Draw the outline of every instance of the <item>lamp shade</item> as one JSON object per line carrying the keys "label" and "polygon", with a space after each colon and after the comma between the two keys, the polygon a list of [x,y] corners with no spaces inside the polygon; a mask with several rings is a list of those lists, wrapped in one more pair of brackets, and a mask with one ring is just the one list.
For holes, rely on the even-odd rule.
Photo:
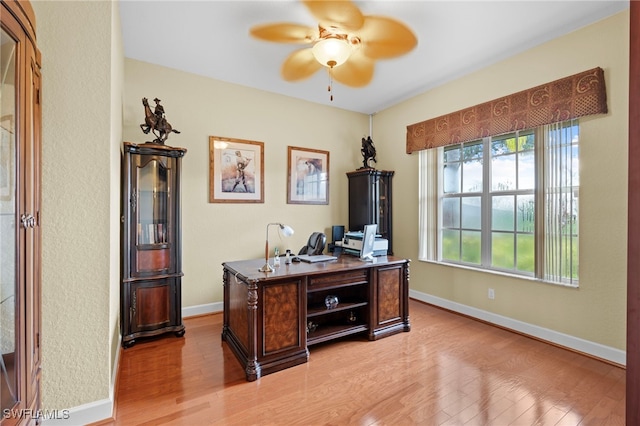
{"label": "lamp shade", "polygon": [[317,61],[323,65],[331,68],[343,64],[349,57],[351,53],[351,48],[349,44],[346,40],[333,37],[328,37],[317,42],[312,49],[313,54]]}
{"label": "lamp shade", "polygon": [[294,230],[289,226],[280,224],[282,233],[285,237],[289,237],[293,235],[294,234]]}

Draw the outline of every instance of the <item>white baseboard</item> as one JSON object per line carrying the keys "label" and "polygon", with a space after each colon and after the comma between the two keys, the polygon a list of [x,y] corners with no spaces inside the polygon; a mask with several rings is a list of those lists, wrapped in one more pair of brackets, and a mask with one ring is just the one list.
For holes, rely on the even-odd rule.
{"label": "white baseboard", "polygon": [[621,350],[596,343],[552,330],[527,323],[486,311],[413,290],[409,290],[409,296],[412,298],[487,322],[564,347],[624,366],[626,365],[626,352]]}
{"label": "white baseboard", "polygon": [[43,410],[40,414],[43,418],[42,424],[46,426],[55,425],[75,426],[93,423],[111,418],[113,414],[113,395],[110,399],[105,399],[81,405],[70,409],[60,410]]}
{"label": "white baseboard", "polygon": [[185,307],[182,310],[182,316],[183,318],[220,312],[224,311],[223,310],[223,302],[216,302],[207,304]]}

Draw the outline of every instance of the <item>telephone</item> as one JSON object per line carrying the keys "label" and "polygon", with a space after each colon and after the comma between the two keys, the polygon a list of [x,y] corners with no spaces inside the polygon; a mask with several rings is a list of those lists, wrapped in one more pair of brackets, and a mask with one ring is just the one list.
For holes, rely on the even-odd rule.
{"label": "telephone", "polygon": [[319,232],[315,232],[311,234],[306,245],[300,249],[298,255],[316,255],[321,254],[324,250],[326,243],[326,234]]}

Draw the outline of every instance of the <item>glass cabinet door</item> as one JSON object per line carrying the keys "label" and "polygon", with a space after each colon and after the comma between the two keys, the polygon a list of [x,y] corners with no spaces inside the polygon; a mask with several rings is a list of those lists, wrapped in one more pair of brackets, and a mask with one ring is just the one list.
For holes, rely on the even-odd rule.
{"label": "glass cabinet door", "polygon": [[171,247],[172,235],[171,226],[172,217],[170,199],[171,193],[171,175],[170,158],[158,156],[140,156],[140,161],[136,169],[136,203],[134,215],[136,225],[134,230],[137,251],[135,249],[137,269],[140,272],[156,272],[169,270],[171,265]]}
{"label": "glass cabinet door", "polygon": [[377,188],[377,204],[376,208],[377,212],[376,222],[378,226],[377,232],[388,239],[388,228],[389,222],[388,213],[390,207],[388,203],[389,197],[389,178],[385,176],[381,176],[377,178],[378,183]]}
{"label": "glass cabinet door", "polygon": [[137,167],[138,200],[137,223],[137,245],[150,244],[162,244],[168,242],[167,234],[168,230],[169,214],[168,208],[169,188],[168,180],[170,172],[166,166],[166,158],[160,159],[153,158],[141,167]]}
{"label": "glass cabinet door", "polygon": [[16,352],[18,329],[16,318],[18,280],[16,256],[17,239],[16,224],[17,207],[16,202],[16,141],[14,125],[15,121],[15,102],[17,97],[15,84],[15,55],[17,42],[2,29],[0,38],[2,53],[1,57],[0,128],[0,274],[0,409],[4,412],[13,408],[18,401],[17,387]]}

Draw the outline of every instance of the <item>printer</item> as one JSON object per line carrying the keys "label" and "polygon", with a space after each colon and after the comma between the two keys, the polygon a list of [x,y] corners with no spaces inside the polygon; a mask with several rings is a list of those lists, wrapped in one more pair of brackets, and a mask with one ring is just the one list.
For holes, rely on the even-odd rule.
{"label": "printer", "polygon": [[[342,247],[344,252],[350,254],[359,256],[362,248],[363,235],[363,231],[349,231],[344,234],[342,241],[336,241],[334,245]],[[383,238],[378,234],[374,240],[373,255],[376,256],[383,256],[387,255],[388,247],[388,240]]]}

